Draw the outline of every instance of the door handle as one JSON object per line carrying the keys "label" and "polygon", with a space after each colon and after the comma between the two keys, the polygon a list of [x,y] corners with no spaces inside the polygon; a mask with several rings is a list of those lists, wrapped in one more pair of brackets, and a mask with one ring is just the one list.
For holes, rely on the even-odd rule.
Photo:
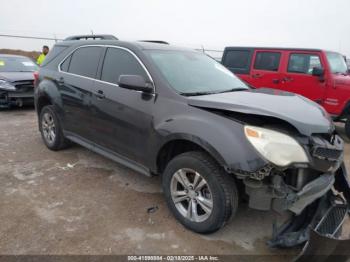
{"label": "door handle", "polygon": [[282,82],[292,82],[294,79],[291,77],[284,77],[282,80]]}
{"label": "door handle", "polygon": [[272,82],[275,84],[277,84],[281,81],[278,79],[272,79]]}
{"label": "door handle", "polygon": [[256,79],[261,78],[262,75],[258,73],[257,74],[253,74],[252,77],[252,78]]}
{"label": "door handle", "polygon": [[98,90],[96,94],[95,94],[97,98],[102,99],[106,98],[105,97],[105,95],[103,91],[102,90]]}

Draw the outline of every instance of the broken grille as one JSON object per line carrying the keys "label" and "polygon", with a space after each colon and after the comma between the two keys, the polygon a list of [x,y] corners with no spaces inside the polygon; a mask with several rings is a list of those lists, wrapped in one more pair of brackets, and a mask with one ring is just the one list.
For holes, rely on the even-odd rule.
{"label": "broken grille", "polygon": [[313,156],[320,159],[324,159],[336,161],[337,160],[341,157],[342,153],[342,151],[333,149],[330,149],[318,147],[319,148],[315,148],[313,152]]}
{"label": "broken grille", "polygon": [[329,209],[321,220],[318,224],[315,229],[319,234],[323,235],[336,236],[339,232],[340,234],[341,227],[347,217],[348,209],[347,205],[340,205],[338,206],[333,206]]}

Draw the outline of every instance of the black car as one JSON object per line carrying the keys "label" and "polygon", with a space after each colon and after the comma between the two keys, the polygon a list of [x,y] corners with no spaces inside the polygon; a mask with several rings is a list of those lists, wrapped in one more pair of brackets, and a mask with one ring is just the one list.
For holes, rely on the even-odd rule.
{"label": "black car", "polygon": [[[289,214],[290,220],[283,226],[276,229],[270,242],[271,246],[293,246],[306,242],[315,233],[318,239],[329,235],[338,236],[343,222],[347,217],[350,197],[349,183],[343,160],[343,140],[336,134],[334,126],[328,114],[314,102],[294,94],[268,89],[251,89],[219,63],[202,53],[169,45],[140,42],[133,43],[113,40],[81,41],[65,41],[57,44],[40,69],[38,82],[35,92],[35,103],[39,121],[39,128],[44,142],[50,150],[59,150],[64,148],[72,141],[118,162],[145,175],[162,175],[162,187],[169,207],[177,219],[187,228],[200,233],[211,233],[221,228],[236,212],[241,200],[247,199],[250,207],[255,209]],[[341,243],[339,248],[343,248],[350,243],[346,241]]]}
{"label": "black car", "polygon": [[7,108],[14,105],[17,106],[29,105],[33,105],[34,101],[34,77],[33,72],[38,71],[38,66],[29,58],[23,56],[13,55],[0,54],[0,108]]}

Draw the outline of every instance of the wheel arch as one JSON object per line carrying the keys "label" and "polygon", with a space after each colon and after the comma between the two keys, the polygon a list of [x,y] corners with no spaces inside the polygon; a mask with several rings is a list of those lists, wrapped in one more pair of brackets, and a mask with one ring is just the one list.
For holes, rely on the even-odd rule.
{"label": "wheel arch", "polygon": [[164,142],[160,148],[157,153],[156,161],[156,165],[157,173],[161,174],[165,168],[168,162],[175,157],[180,154],[191,151],[201,151],[206,153],[215,160],[218,164],[226,169],[227,166],[223,157],[218,153],[216,149],[207,142],[200,138],[192,135],[184,134],[177,134],[171,136]]}
{"label": "wheel arch", "polygon": [[41,111],[45,106],[49,105],[53,105],[51,98],[48,95],[44,94],[40,96],[37,98],[36,109],[37,112],[39,116]]}

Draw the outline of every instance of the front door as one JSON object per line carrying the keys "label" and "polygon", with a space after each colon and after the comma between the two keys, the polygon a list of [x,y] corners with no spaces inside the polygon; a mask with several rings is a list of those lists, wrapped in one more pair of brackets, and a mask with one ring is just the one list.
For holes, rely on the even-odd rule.
{"label": "front door", "polygon": [[100,78],[100,81],[96,81],[94,95],[92,99],[92,108],[94,120],[92,123],[92,129],[95,135],[95,143],[118,154],[141,164],[147,165],[148,150],[152,137],[152,112],[155,101],[155,94],[145,94],[139,91],[125,89],[118,86],[118,80],[120,75],[140,75],[149,80],[148,75],[140,63],[131,52],[123,48],[113,47],[109,47],[106,51]]}

